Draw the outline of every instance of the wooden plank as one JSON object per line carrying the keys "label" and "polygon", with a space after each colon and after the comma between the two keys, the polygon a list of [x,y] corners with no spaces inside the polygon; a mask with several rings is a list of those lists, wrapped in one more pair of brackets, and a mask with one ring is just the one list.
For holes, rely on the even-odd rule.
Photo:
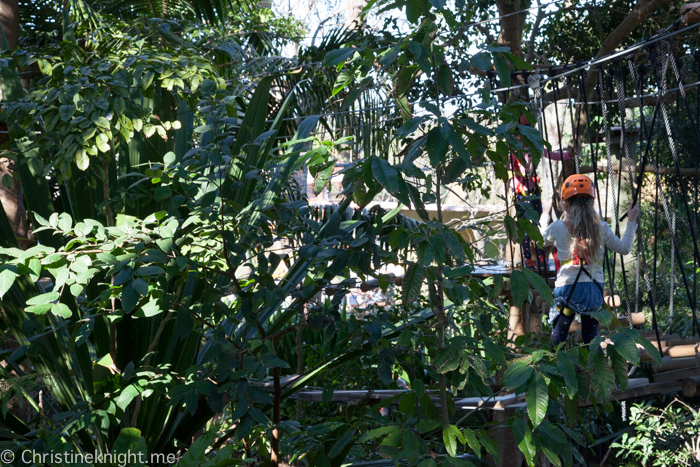
{"label": "wooden plank", "polygon": [[[366,390],[335,390],[330,402],[356,402],[365,398],[370,391]],[[395,396],[405,394],[411,390],[373,390],[367,399],[374,400],[382,400],[389,399]],[[296,393],[295,396],[298,400],[310,402],[322,402],[323,391],[319,390],[303,390]],[[439,407],[439,395],[432,391],[429,395]]]}
{"label": "wooden plank", "polygon": [[[623,391],[617,390],[612,392],[611,400],[620,401],[666,393],[674,393],[682,390],[683,381],[668,381],[670,382],[653,383],[636,387]],[[589,399],[585,401],[579,401],[578,406],[581,407],[587,407],[593,405]]]}
{"label": "wooden plank", "polygon": [[460,399],[455,401],[455,408],[458,410],[472,410],[478,408],[492,408],[496,410],[502,410],[525,400],[525,395],[523,394],[519,395],[511,394],[510,395],[489,397],[471,397]]}
{"label": "wooden plank", "polygon": [[662,363],[660,366],[655,360],[652,364],[653,370],[658,373],[676,371],[678,370],[700,366],[700,359],[697,354],[693,354],[693,356],[689,357],[676,358],[667,356],[662,357]]}
{"label": "wooden plank", "polygon": [[689,377],[700,376],[700,366],[696,367],[688,368],[678,370],[655,374],[654,377],[654,382],[660,382],[681,381]]}

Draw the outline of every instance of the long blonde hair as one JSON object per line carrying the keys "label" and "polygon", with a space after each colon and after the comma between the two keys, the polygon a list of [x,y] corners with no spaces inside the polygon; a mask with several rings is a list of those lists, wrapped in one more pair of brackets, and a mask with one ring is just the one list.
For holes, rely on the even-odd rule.
{"label": "long blonde hair", "polygon": [[565,205],[566,211],[565,216],[572,238],[571,249],[572,259],[577,253],[580,259],[585,259],[592,264],[598,263],[602,261],[603,253],[600,218],[594,207],[594,198],[587,195],[576,195],[565,201]]}

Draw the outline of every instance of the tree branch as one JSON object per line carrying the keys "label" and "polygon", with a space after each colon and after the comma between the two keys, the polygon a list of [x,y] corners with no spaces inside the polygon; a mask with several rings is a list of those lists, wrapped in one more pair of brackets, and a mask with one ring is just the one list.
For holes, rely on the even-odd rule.
{"label": "tree branch", "polygon": [[[538,13],[529,38],[528,44],[527,59],[526,57],[527,62],[532,62],[535,57],[535,40],[538,33],[542,21],[546,15],[543,8],[539,8]],[[541,6],[540,0],[537,0],[537,5]]]}

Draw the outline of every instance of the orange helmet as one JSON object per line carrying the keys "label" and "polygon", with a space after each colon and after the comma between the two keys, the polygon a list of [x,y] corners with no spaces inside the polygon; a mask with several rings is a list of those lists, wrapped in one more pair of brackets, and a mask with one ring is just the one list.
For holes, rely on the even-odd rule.
{"label": "orange helmet", "polygon": [[564,182],[561,195],[562,199],[566,200],[576,195],[584,194],[595,198],[595,189],[591,179],[584,175],[576,174],[568,177]]}

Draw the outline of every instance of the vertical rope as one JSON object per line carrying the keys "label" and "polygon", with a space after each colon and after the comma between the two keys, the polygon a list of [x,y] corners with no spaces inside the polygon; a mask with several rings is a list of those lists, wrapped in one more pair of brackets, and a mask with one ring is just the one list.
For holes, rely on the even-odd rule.
{"label": "vertical rope", "polygon": [[[604,129],[605,134],[608,178],[611,186],[613,206],[615,219],[618,225],[617,231],[619,235],[619,210],[618,201],[615,195],[615,181],[612,166],[612,155],[610,145],[611,137],[608,112],[605,98],[604,69],[598,69],[598,80],[599,94],[601,98],[601,106]],[[630,300],[625,271],[623,270],[623,281],[625,288],[625,299],[627,312],[627,316],[631,316]],[[616,255],[613,251],[613,260],[612,269],[614,272],[615,266],[614,260]],[[610,280],[610,284],[614,283],[614,273]]]}
{"label": "vertical rope", "polygon": [[[689,204],[687,194],[684,190],[684,185],[682,177],[680,173],[680,167],[675,140],[670,124],[667,110],[662,98],[659,102],[661,110],[672,156],[673,156],[677,182],[683,198],[683,203],[685,207],[690,229],[694,250],[694,255],[698,256],[697,237],[689,208]],[[675,60],[669,59],[673,56],[670,51],[670,42],[667,40],[662,41],[662,50],[665,65],[662,69],[660,85],[660,96],[666,95],[666,74],[669,60],[671,64],[677,79],[679,90],[687,106],[687,104],[680,74],[678,71]],[[691,308],[693,319],[693,336],[696,330],[700,333],[698,325],[696,309],[696,305],[690,292],[684,267],[681,267],[681,274],[684,284],[689,302],[691,302]],[[667,221],[670,225],[670,215],[666,201],[663,195],[662,200]],[[697,136],[698,131],[691,115],[689,116]],[[678,257],[678,261],[681,266],[683,263],[682,258]],[[672,242],[676,241],[673,235],[671,235]],[[679,251],[676,246],[676,253],[679,255]]]}
{"label": "vertical rope", "polygon": [[[658,349],[661,352],[660,336],[656,314],[656,294],[652,289],[646,265],[646,258],[641,236],[641,230],[637,229],[637,241],[638,249],[640,256],[640,268],[642,271],[649,298],[652,315],[652,324],[656,337]],[[663,101],[663,94],[660,87],[659,89],[656,106],[649,131],[645,132],[646,128],[643,113],[640,114],[640,122],[643,136],[645,133],[647,137],[647,148],[643,157],[642,166],[647,158],[647,154],[652,144],[657,113],[660,105]],[[634,67],[630,66],[630,72],[638,90],[637,97],[641,107],[643,100],[641,90],[642,88],[641,83],[636,82],[636,75],[634,72]],[[651,61],[655,74],[657,70],[657,63],[655,57],[655,49],[651,49]],[[658,83],[665,82],[665,71],[663,77]],[[667,66],[667,61],[664,61],[664,70]],[[640,219],[643,213],[640,210]],[[641,175],[638,182],[641,183]],[[656,170],[658,173],[658,164]],[[640,244],[643,248],[639,248]]]}
{"label": "vertical rope", "polygon": [[579,146],[578,148],[578,126],[574,126],[574,112],[572,100],[572,80],[570,75],[565,78],[567,89],[567,101],[569,109],[571,124],[574,156],[575,166],[575,171],[577,174],[580,173]]}
{"label": "vertical rope", "polygon": [[[658,168],[659,164],[660,137],[656,138],[655,170],[655,194],[654,225],[653,270],[653,299],[658,303],[656,292],[657,288],[657,274],[658,252],[658,228],[659,206],[660,176]],[[650,135],[651,138],[654,135]],[[666,332],[670,332],[670,330]]]}
{"label": "vertical rope", "polygon": [[[556,82],[554,83],[555,101],[555,105],[554,103],[556,121],[557,125],[558,138],[559,148],[562,152],[564,149],[562,145],[562,132],[559,114],[558,109],[560,97],[559,94],[559,88]],[[567,176],[564,162],[562,160],[562,178],[565,180]]]}
{"label": "vertical rope", "polygon": [[[623,70],[620,62],[615,62],[613,77],[615,84],[621,123],[621,133],[620,144],[625,157],[628,170],[629,181],[632,191],[634,190],[632,173],[630,159],[629,147],[627,139],[626,122],[626,84],[624,78]],[[639,313],[640,293],[640,282],[639,278],[640,264],[640,259],[639,250],[644,247],[638,243],[637,248],[635,278],[635,313]],[[627,306],[629,327],[632,327],[631,307]],[[616,233],[620,236],[620,222],[616,222]],[[624,269],[624,260],[621,255],[620,262]],[[619,175],[621,181],[622,167],[620,167]],[[623,275],[626,275],[623,268]],[[620,183],[617,187],[622,187]]]}
{"label": "vertical rope", "polygon": [[[595,131],[596,139],[595,144],[591,138],[589,128],[591,124],[590,109],[585,87],[585,70],[579,74],[579,78],[582,106],[583,104],[587,123],[586,130],[590,145],[591,157],[593,169],[593,182],[599,211],[602,217],[603,211],[601,201],[602,197],[598,186],[597,171],[598,167],[597,146],[599,143],[599,131]],[[611,275],[609,258],[608,257],[609,251],[604,244],[603,264],[604,272],[607,271],[611,296],[614,295],[614,285],[610,279]],[[607,203],[606,210],[607,212]]]}
{"label": "vertical rope", "polygon": [[[675,276],[675,242],[672,242],[671,249],[672,247],[670,262],[669,295],[669,315],[667,324],[668,334],[672,333],[674,313]],[[675,237],[676,227],[676,213],[674,209],[672,213],[672,222],[670,226],[671,235]],[[681,263],[679,266],[684,267]]]}

